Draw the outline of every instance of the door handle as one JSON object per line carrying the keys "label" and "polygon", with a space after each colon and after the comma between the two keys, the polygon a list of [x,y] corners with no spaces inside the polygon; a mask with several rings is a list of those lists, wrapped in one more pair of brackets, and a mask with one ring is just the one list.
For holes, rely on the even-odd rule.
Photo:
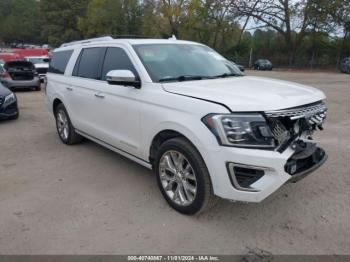
{"label": "door handle", "polygon": [[70,87],[65,88],[69,91],[73,91],[73,89],[74,88]]}
{"label": "door handle", "polygon": [[96,93],[95,96],[95,97],[103,99],[104,97],[105,99],[105,95],[104,95],[100,93]]}

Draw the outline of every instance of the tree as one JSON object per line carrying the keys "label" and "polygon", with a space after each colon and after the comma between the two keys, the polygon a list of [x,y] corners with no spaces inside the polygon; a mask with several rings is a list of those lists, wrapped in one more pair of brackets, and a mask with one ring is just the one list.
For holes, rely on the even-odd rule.
{"label": "tree", "polygon": [[305,36],[305,32],[309,24],[309,8],[310,2],[309,0],[301,1],[279,0],[278,1],[272,0],[261,0],[257,2],[256,0],[242,0],[233,3],[235,8],[243,15],[251,17],[255,19],[256,23],[262,23],[263,26],[271,28],[275,30],[284,37],[287,48],[289,60],[289,64],[293,66],[296,53]]}
{"label": "tree", "polygon": [[79,19],[78,26],[85,37],[93,37],[103,35],[132,35],[130,34],[138,35],[142,33],[142,7],[138,0],[91,0],[87,8],[86,16]]}
{"label": "tree", "polygon": [[37,18],[40,17],[40,14],[38,2],[34,0],[2,0],[0,3],[0,40],[1,40],[7,43],[13,42],[22,43],[38,43],[42,42],[40,33],[41,29],[40,22]]}
{"label": "tree", "polygon": [[85,15],[85,13],[89,0],[41,0],[40,3],[40,13],[42,17],[41,21],[42,27],[42,35],[47,41],[49,43],[54,46],[58,46],[63,42],[67,42],[75,40],[81,39],[83,35],[81,31],[78,27],[78,20]]}

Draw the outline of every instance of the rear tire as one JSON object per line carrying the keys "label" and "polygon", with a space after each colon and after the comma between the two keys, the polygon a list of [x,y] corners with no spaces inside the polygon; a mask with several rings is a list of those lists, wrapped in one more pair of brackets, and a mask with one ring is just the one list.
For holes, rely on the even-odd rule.
{"label": "rear tire", "polygon": [[166,141],[161,145],[157,154],[156,160],[154,165],[159,189],[170,206],[180,213],[187,215],[191,215],[198,214],[214,206],[217,199],[214,195],[208,171],[204,161],[195,147],[184,138],[176,138]]}
{"label": "rear tire", "polygon": [[35,88],[35,91],[41,91],[41,86],[39,86]]}
{"label": "rear tire", "polygon": [[56,126],[58,134],[61,140],[64,144],[69,145],[77,144],[81,142],[82,142],[83,138],[82,136],[75,132],[75,130],[72,124],[67,111],[63,104],[59,104],[56,109],[55,112]]}

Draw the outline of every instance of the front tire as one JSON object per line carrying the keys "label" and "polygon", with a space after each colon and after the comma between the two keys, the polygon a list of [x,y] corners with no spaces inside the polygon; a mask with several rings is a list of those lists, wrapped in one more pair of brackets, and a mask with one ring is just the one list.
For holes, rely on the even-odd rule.
{"label": "front tire", "polygon": [[176,138],[166,141],[161,145],[156,158],[155,169],[158,185],[162,194],[170,206],[182,214],[191,215],[198,214],[213,206],[216,201],[216,197],[214,196],[208,170],[202,158],[196,148],[184,138]]}
{"label": "front tire", "polygon": [[71,145],[79,143],[83,140],[83,137],[76,133],[74,128],[72,124],[66,109],[63,104],[59,104],[56,109],[55,112],[56,126],[58,134],[61,140],[64,144]]}

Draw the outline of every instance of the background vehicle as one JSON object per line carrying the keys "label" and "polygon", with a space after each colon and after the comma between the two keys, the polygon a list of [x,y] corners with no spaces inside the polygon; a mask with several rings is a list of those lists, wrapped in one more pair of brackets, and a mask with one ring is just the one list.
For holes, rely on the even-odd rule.
{"label": "background vehicle", "polygon": [[269,60],[265,59],[260,59],[256,61],[253,65],[254,70],[266,70],[271,71],[273,69],[273,65],[272,64]]}
{"label": "background vehicle", "polygon": [[84,136],[142,165],[155,171],[160,191],[171,207],[184,214],[198,213],[211,206],[215,201],[215,196],[236,201],[259,202],[263,200],[288,181],[297,181],[321,166],[327,159],[326,153],[311,140],[313,132],[322,128],[327,112],[324,93],[314,88],[277,80],[245,76],[238,68],[211,48],[198,43],[174,40],[147,39],[116,39],[107,37],[64,44],[53,52],[48,75],[47,96],[48,109],[55,115],[57,132],[62,142],[69,145],[81,142]]}
{"label": "background vehicle", "polygon": [[340,69],[342,73],[346,73],[350,74],[350,57],[346,57],[348,58],[344,58],[341,62]]}
{"label": "background vehicle", "polygon": [[16,95],[8,89],[3,86],[0,83],[0,120],[7,119],[17,119],[19,115],[19,111],[18,108]]}
{"label": "background vehicle", "polygon": [[7,52],[3,52],[5,53],[0,53],[0,59],[5,62],[13,61],[17,60],[21,60],[22,59],[20,55],[13,53]]}
{"label": "background vehicle", "polygon": [[47,56],[41,56],[37,57],[33,56],[28,56],[30,57],[25,57],[25,60],[30,62],[34,64],[36,70],[39,75],[40,79],[41,79],[43,83],[49,67],[50,58]]}
{"label": "background vehicle", "polygon": [[234,65],[238,67],[241,72],[244,72],[245,71],[245,67],[243,65],[237,64],[233,61],[231,61]]}
{"label": "background vehicle", "polygon": [[1,83],[6,87],[12,90],[17,88],[26,89],[34,89],[38,91],[41,89],[41,82],[33,64],[27,61],[13,61],[5,63],[0,79]]}

